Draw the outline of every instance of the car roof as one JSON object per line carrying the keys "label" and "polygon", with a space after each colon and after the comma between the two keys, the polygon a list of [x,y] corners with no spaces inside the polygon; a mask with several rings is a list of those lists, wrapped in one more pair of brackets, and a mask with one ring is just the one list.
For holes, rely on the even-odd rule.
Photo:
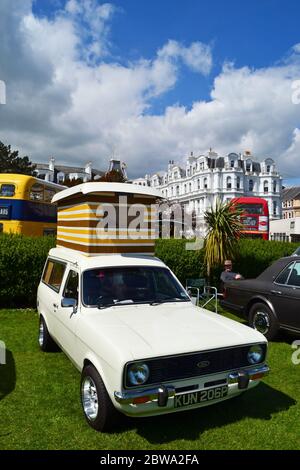
{"label": "car roof", "polygon": [[289,256],[281,258],[275,261],[258,276],[257,279],[262,280],[268,281],[270,280],[270,276],[277,276],[280,272],[282,270],[289,264],[296,261],[300,261],[300,256],[299,256],[291,255],[293,256]]}
{"label": "car roof", "polygon": [[114,254],[110,253],[91,256],[87,256],[77,251],[71,249],[58,247],[50,250],[48,256],[50,257],[76,265],[82,270],[100,267],[132,266],[147,266],[166,267],[164,263],[156,257],[139,254],[129,254],[118,253]]}

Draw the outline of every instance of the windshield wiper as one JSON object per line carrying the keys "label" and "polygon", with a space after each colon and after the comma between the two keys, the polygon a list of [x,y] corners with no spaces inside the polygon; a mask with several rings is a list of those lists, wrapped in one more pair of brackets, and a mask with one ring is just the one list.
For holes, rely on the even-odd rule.
{"label": "windshield wiper", "polygon": [[117,305],[130,305],[134,303],[133,300],[130,299],[122,300],[117,299],[112,302],[105,304],[99,304],[97,305],[98,309],[103,309]]}
{"label": "windshield wiper", "polygon": [[185,299],[177,297],[170,297],[165,299],[155,300],[148,303],[152,306],[159,305],[164,303],[173,302],[180,302],[189,301],[189,299],[185,298]]}

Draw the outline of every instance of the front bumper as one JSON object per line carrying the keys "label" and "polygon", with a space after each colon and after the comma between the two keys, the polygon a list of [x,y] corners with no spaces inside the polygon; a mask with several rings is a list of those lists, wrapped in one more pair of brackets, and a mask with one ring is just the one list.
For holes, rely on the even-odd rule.
{"label": "front bumper", "polygon": [[[160,408],[169,407],[171,399],[175,397],[176,393],[176,389],[175,385],[171,385],[162,385],[151,388],[145,388],[141,390],[136,390],[117,392],[114,393],[115,400],[121,405],[131,405],[135,406],[144,404],[155,403]],[[246,369],[238,370],[225,374],[224,377],[230,389],[236,394],[248,389],[249,384],[259,380],[269,373],[269,368],[266,364]]]}

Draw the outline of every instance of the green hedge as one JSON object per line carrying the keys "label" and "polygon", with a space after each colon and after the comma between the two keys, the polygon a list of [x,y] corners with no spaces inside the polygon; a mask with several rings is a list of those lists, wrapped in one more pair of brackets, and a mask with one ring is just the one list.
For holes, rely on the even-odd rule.
{"label": "green hedge", "polygon": [[[41,274],[49,249],[55,246],[55,239],[51,237],[35,238],[2,234],[0,238],[0,308],[19,307],[36,307],[36,292]],[[258,240],[243,239],[239,243],[239,253],[234,263],[234,270],[241,273],[247,278],[255,277],[259,274],[274,261],[293,252],[297,248],[298,244]],[[169,266],[184,285],[187,278],[196,278],[205,276],[205,268],[203,264],[204,250],[192,251],[186,250],[186,240],[171,240],[156,240],[156,255]],[[215,285],[219,285],[221,267],[213,272],[211,283]]]}
{"label": "green hedge", "polygon": [[204,273],[203,265],[204,251],[202,250],[192,251],[186,250],[187,240],[176,239],[162,240],[160,239],[156,241],[155,255],[163,261],[176,275],[183,285],[185,285],[186,279],[203,277]]}
{"label": "green hedge", "polygon": [[[233,270],[240,273],[247,278],[252,278],[256,277],[271,264],[276,260],[282,257],[292,254],[300,244],[250,239],[242,239],[239,242],[238,256],[233,261]],[[203,264],[204,250],[196,251],[185,251],[186,240],[158,240],[156,244],[156,255],[164,261],[173,271],[184,285],[187,278],[200,277],[205,276],[206,271]],[[219,280],[221,272],[223,268],[220,267],[212,271],[212,278],[210,283],[219,287]]]}
{"label": "green hedge", "polygon": [[0,239],[0,308],[17,307],[36,307],[36,293],[41,274],[49,249],[56,245],[54,237],[26,237],[19,235],[15,235],[1,234]]}

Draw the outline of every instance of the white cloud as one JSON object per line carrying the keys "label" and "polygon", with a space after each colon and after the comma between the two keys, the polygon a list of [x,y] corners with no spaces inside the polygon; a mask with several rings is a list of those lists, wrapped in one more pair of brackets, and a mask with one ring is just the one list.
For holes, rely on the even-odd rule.
{"label": "white cloud", "polygon": [[167,44],[161,48],[158,52],[158,56],[164,59],[180,59],[188,66],[195,71],[203,74],[208,75],[211,70],[212,66],[212,58],[211,47],[207,45],[200,42],[196,42],[192,43],[189,47],[185,47],[178,42],[173,40],[169,40]]}
{"label": "white cloud", "polygon": [[109,35],[113,17],[117,10],[111,3],[99,4],[93,0],[69,0],[64,11],[59,12],[53,20],[33,16],[30,0],[0,0],[0,29],[5,40],[0,42],[0,79],[7,84],[7,104],[0,107],[0,139],[11,144],[38,161],[46,161],[50,155],[55,155],[60,162],[80,165],[91,159],[95,167],[105,168],[113,147],[127,163],[130,175],[135,176],[163,169],[169,159],[179,160],[190,151],[201,152],[211,147],[222,153],[249,149],[260,157],[270,156],[278,160],[282,173],[290,175],[299,172],[300,135],[299,130],[300,106],[292,103],[292,82],[300,78],[299,44],[294,47],[284,62],[264,69],[238,68],[228,62],[215,78],[209,101],[195,101],[190,110],[175,104],[168,106],[163,114],[155,115],[148,113],[154,100],[176,86],[180,76],[179,71],[183,64],[197,73],[208,75],[212,69],[212,56],[211,47],[198,41],[186,46],[172,39],[159,48],[155,56],[125,65],[109,56]]}

